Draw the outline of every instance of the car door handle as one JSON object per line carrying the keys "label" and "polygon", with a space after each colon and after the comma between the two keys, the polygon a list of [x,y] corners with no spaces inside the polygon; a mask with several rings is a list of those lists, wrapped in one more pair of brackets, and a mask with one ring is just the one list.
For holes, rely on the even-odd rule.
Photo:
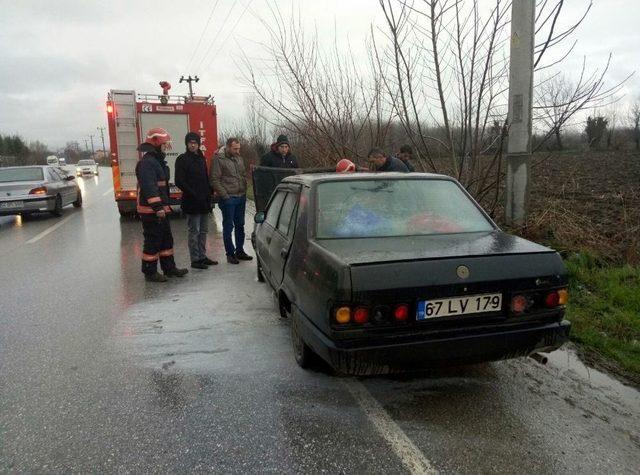
{"label": "car door handle", "polygon": [[287,248],[283,248],[280,252],[280,254],[282,258],[286,258],[288,254],[288,250]]}

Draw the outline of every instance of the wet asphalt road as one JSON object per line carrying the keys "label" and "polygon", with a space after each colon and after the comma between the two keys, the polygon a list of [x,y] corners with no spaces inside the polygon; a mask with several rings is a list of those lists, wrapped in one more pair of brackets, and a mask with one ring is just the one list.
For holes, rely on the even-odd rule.
{"label": "wet asphalt road", "polygon": [[[142,241],[139,222],[120,220],[112,196],[110,175],[104,171],[98,179],[80,179],[86,203],[83,209],[66,208],[63,217],[0,218],[0,472],[54,473],[69,472],[139,472],[418,473],[431,470],[447,473],[637,473],[640,462],[640,395],[597,372],[584,369],[571,352],[557,352],[549,366],[522,359],[418,375],[360,379],[334,376],[325,370],[305,371],[296,366],[291,351],[287,322],[280,319],[267,286],[256,281],[254,262],[233,266],[223,263],[206,271],[191,271],[186,278],[163,284],[145,283],[139,270]],[[172,223],[178,264],[188,264],[185,221],[177,218]],[[213,215],[209,244],[212,257],[223,260],[219,212]]]}

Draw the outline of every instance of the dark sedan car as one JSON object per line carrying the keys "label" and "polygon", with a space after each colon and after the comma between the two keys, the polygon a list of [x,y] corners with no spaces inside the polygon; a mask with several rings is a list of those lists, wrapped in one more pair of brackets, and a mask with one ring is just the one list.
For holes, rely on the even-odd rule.
{"label": "dark sedan car", "polygon": [[446,176],[425,174],[363,173],[343,175],[337,174],[304,174],[285,178],[276,188],[265,211],[256,214],[255,244],[259,280],[266,280],[276,292],[282,316],[291,316],[291,335],[296,361],[306,368],[317,354],[342,373],[363,374],[409,368],[472,363],[520,356],[557,349],[567,340],[571,324],[563,319],[567,297],[567,272],[559,255],[553,250],[501,231],[457,181]]}
{"label": "dark sedan car", "polygon": [[56,216],[61,216],[63,207],[71,204],[75,207],[82,207],[82,195],[74,176],[66,174],[61,168],[49,166],[21,166],[0,168],[0,215],[21,215],[39,212],[50,212]]}

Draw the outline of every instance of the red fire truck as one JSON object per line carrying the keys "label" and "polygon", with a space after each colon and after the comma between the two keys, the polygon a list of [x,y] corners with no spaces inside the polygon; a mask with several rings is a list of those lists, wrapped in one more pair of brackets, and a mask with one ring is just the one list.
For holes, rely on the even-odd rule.
{"label": "red fire truck", "polygon": [[187,96],[168,95],[168,83],[162,83],[163,95],[139,94],[132,90],[111,90],[108,94],[107,109],[112,171],[115,201],[121,216],[135,214],[137,197],[135,167],[142,155],[136,150],[148,129],[155,127],[165,128],[173,139],[172,148],[167,154],[166,160],[171,171],[170,186],[171,204],[180,204],[181,192],[174,186],[175,170],[175,162],[178,155],[184,152],[184,136],[190,131],[198,132],[202,138],[202,149],[209,167],[217,146],[217,122],[216,107],[211,96],[195,96],[191,94]]}

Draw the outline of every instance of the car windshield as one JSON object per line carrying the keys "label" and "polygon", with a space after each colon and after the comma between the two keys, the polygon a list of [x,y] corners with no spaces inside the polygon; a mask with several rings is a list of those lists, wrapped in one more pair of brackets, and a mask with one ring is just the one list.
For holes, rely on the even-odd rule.
{"label": "car windshield", "polygon": [[43,181],[43,173],[42,168],[11,168],[9,169],[0,169],[0,183],[12,182],[19,181]]}
{"label": "car windshield", "polygon": [[319,184],[317,192],[317,238],[346,238],[391,237],[489,231],[494,228],[483,214],[454,181],[435,179],[406,179],[339,181]]}
{"label": "car windshield", "polygon": [[92,160],[80,160],[79,162],[78,160],[78,165],[93,165],[96,163]]}

